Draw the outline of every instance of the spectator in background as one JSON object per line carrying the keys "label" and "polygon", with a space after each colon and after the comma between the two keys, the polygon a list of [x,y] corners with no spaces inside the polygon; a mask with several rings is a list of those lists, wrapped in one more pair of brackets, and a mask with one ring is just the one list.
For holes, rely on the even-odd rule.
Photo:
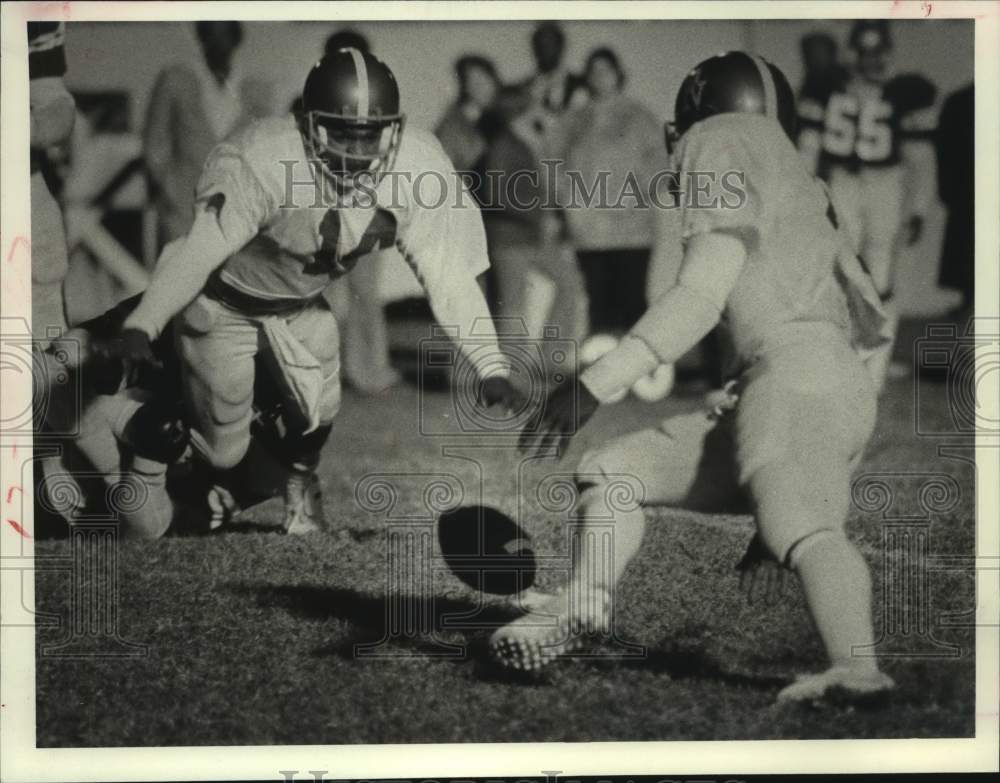
{"label": "spectator in background", "polygon": [[[434,131],[457,171],[473,172],[475,180],[469,190],[482,206],[482,190],[486,172],[485,165],[488,143],[483,125],[497,126],[494,104],[501,85],[495,66],[489,59],[475,55],[465,55],[456,61],[454,68],[458,89],[458,97],[445,111]],[[496,309],[498,296],[497,270],[492,266],[479,279],[492,311]]]}
{"label": "spectator in background", "polygon": [[484,113],[492,109],[500,87],[500,81],[494,64],[486,58],[474,55],[467,55],[458,59],[455,65],[459,94],[456,100],[445,112],[435,129],[435,133],[458,171],[481,170],[482,162],[487,150],[487,140],[479,125]]}
{"label": "spectator in background", "polygon": [[800,50],[805,73],[804,80],[799,92],[800,96],[807,94],[819,94],[817,87],[829,85],[831,81],[843,80],[847,75],[847,70],[840,63],[838,57],[838,47],[836,41],[829,33],[818,31],[805,35],[800,42]]}
{"label": "spectator in background", "polygon": [[826,32],[817,31],[804,35],[800,42],[800,49],[805,75],[797,96],[797,107],[799,122],[797,143],[810,169],[825,178],[827,172],[818,170],[821,141],[827,97],[849,78],[849,72],[839,61],[837,44],[834,38]]}
{"label": "spectator in background", "polygon": [[541,339],[547,324],[556,324],[563,335],[571,328],[578,280],[574,266],[560,263],[561,257],[543,241],[539,149],[532,146],[533,133],[527,121],[528,98],[519,87],[503,87],[494,109],[484,113],[479,125],[488,144],[482,167],[489,173],[479,194],[486,207],[483,216],[492,267],[496,274],[497,288],[496,312],[500,319],[496,329],[501,337]]}
{"label": "spectator in background", "polygon": [[67,247],[62,214],[45,181],[43,173],[47,150],[69,141],[75,118],[75,104],[62,79],[67,70],[64,45],[66,28],[62,22],[29,22],[27,26],[29,75],[31,235],[32,329],[35,345],[41,350],[50,343],[50,330],[64,332],[67,328],[64,299],[63,283],[68,271]]}
{"label": "spectator in background", "polygon": [[175,64],[163,70],[156,81],[148,109],[144,138],[144,150],[154,203],[157,211],[160,246],[187,233],[193,220],[194,193],[199,174],[210,150],[246,118],[233,58],[242,40],[243,28],[239,21],[208,21],[196,23],[195,28],[202,51],[202,59],[192,64]]}
{"label": "spectator in background", "polygon": [[567,109],[581,106],[587,99],[584,79],[568,71],[563,64],[566,41],[562,28],[557,22],[547,21],[539,24],[533,32],[531,46],[537,69],[536,74],[523,83],[522,88],[530,95],[532,124],[537,133],[544,135]]}
{"label": "spectator in background", "polygon": [[962,295],[962,301],[954,314],[958,322],[968,320],[974,305],[975,255],[975,178],[974,171],[975,149],[974,85],[970,84],[947,97],[942,107],[934,140],[938,174],[938,193],[948,212],[939,275],[939,285],[958,290]]}
{"label": "spectator in background", "polygon": [[[526,99],[528,108],[517,120],[520,136],[531,145],[538,160],[552,158],[557,154],[553,144],[553,133],[565,111],[586,104],[587,94],[583,79],[566,68],[564,64],[566,37],[561,25],[554,21],[538,23],[531,37],[531,47],[537,72],[519,85]],[[566,228],[560,212],[551,210],[543,213],[540,227],[544,254],[549,264],[558,270],[557,277],[574,283],[565,289],[566,299],[557,302],[556,287],[547,277],[533,274],[533,283],[527,288],[526,312],[547,312],[553,305],[572,311],[572,317],[552,316],[560,327],[560,338],[581,339],[586,331],[586,305],[583,282],[578,269],[574,249],[567,239]],[[543,179],[543,192],[551,194],[554,184]]]}
{"label": "spectator in background", "polygon": [[[565,116],[560,125],[556,146],[566,163],[558,197],[564,206],[570,234],[585,280],[589,306],[589,333],[621,333],[627,331],[646,310],[646,280],[653,239],[654,217],[647,198],[652,177],[666,167],[661,125],[646,107],[624,94],[626,76],[616,53],[606,47],[593,50],[586,62],[585,76],[591,102]],[[591,205],[565,203],[565,199],[581,200],[586,196],[568,178],[571,171],[589,192],[604,177],[607,186],[596,188]],[[601,193],[606,193],[606,204],[601,204]]]}

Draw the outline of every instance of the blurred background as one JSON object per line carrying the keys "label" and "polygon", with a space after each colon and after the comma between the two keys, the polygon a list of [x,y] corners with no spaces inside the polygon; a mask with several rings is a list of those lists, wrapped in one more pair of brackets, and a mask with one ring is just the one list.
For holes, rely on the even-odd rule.
{"label": "blurred background", "polygon": [[[66,306],[73,320],[94,315],[126,293],[142,288],[144,278],[129,257],[148,270],[155,259],[157,240],[155,221],[150,219],[142,159],[144,125],[157,76],[170,64],[196,62],[203,57],[193,23],[106,23],[69,23],[66,28],[67,83],[85,120],[77,123],[72,151],[62,163],[60,200],[97,207],[81,212],[66,211],[72,259]],[[530,42],[536,21],[438,22],[309,22],[243,22],[242,40],[233,58],[245,112],[257,116],[286,112],[298,94],[308,68],[321,55],[327,37],[346,26],[366,37],[373,52],[393,68],[399,83],[408,124],[433,129],[456,99],[455,61],[470,53],[492,60],[502,84],[525,82],[536,71]],[[588,53],[600,46],[614,50],[626,75],[625,92],[661,121],[671,118],[674,96],[684,75],[695,63],[716,52],[736,48],[758,52],[780,67],[796,89],[805,77],[799,41],[818,30],[833,36],[846,56],[850,21],[794,20],[782,21],[570,21],[561,24],[565,37],[564,67],[571,72],[582,73]],[[938,106],[948,95],[973,79],[973,23],[965,20],[893,21],[895,69],[921,73],[936,85]],[[928,314],[945,307],[937,282],[945,213],[937,202],[928,215],[926,228],[899,280],[898,296],[903,313]],[[419,294],[406,266],[390,258],[384,261],[378,286],[383,302]]]}

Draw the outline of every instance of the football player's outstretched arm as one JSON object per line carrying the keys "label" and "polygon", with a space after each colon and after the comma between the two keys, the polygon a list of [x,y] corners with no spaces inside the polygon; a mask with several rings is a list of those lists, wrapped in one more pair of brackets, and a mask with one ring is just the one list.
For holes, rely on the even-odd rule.
{"label": "football player's outstretched arm", "polygon": [[662,364],[672,364],[693,347],[717,324],[745,262],[746,250],[742,239],[730,233],[715,231],[692,236],[688,241],[677,284],[652,304],[643,316],[616,348],[586,370],[580,378],[597,400],[607,400]]}
{"label": "football player's outstretched arm", "polygon": [[199,206],[191,229],[186,236],[168,245],[161,256],[153,273],[151,281],[138,306],[123,324],[123,329],[139,329],[155,340],[168,322],[200,293],[212,272],[251,238],[224,232],[214,209],[204,204]]}
{"label": "football player's outstretched arm", "polygon": [[[494,350],[483,350],[483,342],[496,344],[497,336],[488,304],[476,278],[489,268],[485,234],[481,214],[472,197],[462,185],[455,183],[462,190],[457,193],[447,193],[447,200],[438,207],[420,207],[406,233],[398,243],[399,249],[426,292],[435,317],[440,324],[459,328],[459,347],[464,355],[473,362],[481,379],[491,376],[508,377],[509,367],[498,347]],[[440,170],[449,170],[442,161]]]}

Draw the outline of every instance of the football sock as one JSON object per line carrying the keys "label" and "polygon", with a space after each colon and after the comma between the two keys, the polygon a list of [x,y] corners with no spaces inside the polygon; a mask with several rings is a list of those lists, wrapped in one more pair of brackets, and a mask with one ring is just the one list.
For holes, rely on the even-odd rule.
{"label": "football sock", "polygon": [[860,552],[842,534],[831,531],[820,531],[799,542],[791,552],[791,562],[801,579],[810,611],[833,666],[846,666],[875,670],[877,666],[876,658],[855,656],[851,648],[867,648],[857,652],[870,654],[873,643],[871,578],[867,564]]}
{"label": "football sock", "polygon": [[609,484],[591,485],[582,490],[579,503],[578,526],[572,534],[573,571],[572,582],[582,588],[612,590],[639,549],[645,526],[645,515],[640,505],[614,502],[625,493],[617,493],[615,487]]}

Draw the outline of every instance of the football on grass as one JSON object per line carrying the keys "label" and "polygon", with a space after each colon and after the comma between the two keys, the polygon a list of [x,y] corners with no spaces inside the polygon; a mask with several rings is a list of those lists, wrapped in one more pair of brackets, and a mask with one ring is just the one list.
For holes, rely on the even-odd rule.
{"label": "football on grass", "polygon": [[464,583],[477,590],[490,594],[511,595],[531,587],[536,577],[536,559],[527,534],[517,522],[496,508],[478,505],[456,507],[443,513],[438,520],[438,536],[441,552],[451,572]]}

